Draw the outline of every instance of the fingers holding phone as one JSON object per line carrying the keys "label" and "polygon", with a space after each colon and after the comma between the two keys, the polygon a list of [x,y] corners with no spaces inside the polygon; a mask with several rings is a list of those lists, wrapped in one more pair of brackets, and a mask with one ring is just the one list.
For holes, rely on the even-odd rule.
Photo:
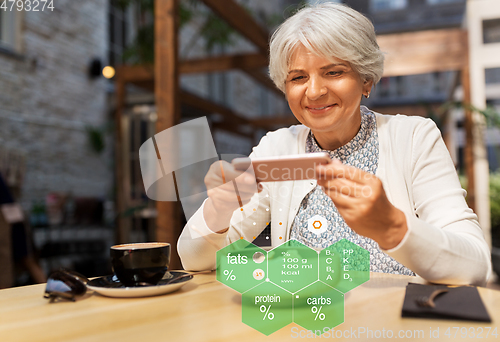
{"label": "fingers holding phone", "polygon": [[322,186],[326,194],[331,198],[337,209],[344,219],[347,225],[357,233],[372,239],[385,249],[391,249],[400,243],[407,231],[406,219],[404,213],[392,205],[387,197],[381,180],[374,175],[357,168],[343,164],[335,159],[330,165],[317,167],[317,173],[318,185]]}
{"label": "fingers holding phone", "polygon": [[245,172],[240,170],[236,170],[233,165],[225,161],[219,161],[212,164],[205,178],[205,184],[207,188],[208,195],[217,211],[225,211],[232,212],[250,201],[251,197],[258,191],[255,178],[251,172]]}

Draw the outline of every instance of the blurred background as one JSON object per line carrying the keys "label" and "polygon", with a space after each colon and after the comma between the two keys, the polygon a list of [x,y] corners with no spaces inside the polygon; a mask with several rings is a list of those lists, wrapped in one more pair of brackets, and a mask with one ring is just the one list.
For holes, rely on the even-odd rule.
{"label": "blurred background", "polygon": [[[108,248],[117,242],[166,241],[175,244],[186,219],[178,202],[153,202],[147,198],[141,176],[138,151],[143,142],[164,129],[198,117],[207,116],[218,154],[249,154],[252,148],[267,131],[297,123],[284,98],[267,76],[268,37],[279,24],[307,2],[288,0],[48,0],[44,10],[34,11],[29,1],[0,1],[0,283],[0,288],[43,282],[50,271],[62,267],[74,269],[89,277],[111,273]],[[500,243],[500,118],[500,0],[347,0],[342,2],[365,14],[373,21],[381,48],[386,54],[385,75],[364,105],[384,114],[419,115],[433,119],[440,128],[468,196],[467,200],[477,213],[496,260]],[[255,243],[268,245],[270,231],[267,227]],[[179,269],[180,264],[174,249],[172,266]]]}

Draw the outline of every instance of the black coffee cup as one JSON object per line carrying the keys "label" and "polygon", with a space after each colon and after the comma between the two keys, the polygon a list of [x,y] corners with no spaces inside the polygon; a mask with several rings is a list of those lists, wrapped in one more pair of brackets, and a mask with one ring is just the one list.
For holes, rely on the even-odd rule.
{"label": "black coffee cup", "polygon": [[134,243],[111,246],[110,253],[113,270],[115,274],[122,284],[129,287],[134,286],[149,285],[147,284],[156,285],[162,279],[169,265],[170,259],[170,249],[171,247],[169,243],[155,242],[150,242],[146,243]]}

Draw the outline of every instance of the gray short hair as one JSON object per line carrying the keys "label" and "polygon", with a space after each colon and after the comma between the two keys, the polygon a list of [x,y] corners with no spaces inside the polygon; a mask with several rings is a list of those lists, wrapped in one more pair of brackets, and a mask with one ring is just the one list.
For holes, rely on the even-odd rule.
{"label": "gray short hair", "polygon": [[285,82],[288,71],[288,64],[292,55],[300,43],[309,50],[327,59],[333,57],[349,62],[353,68],[363,80],[372,80],[374,85],[379,81],[383,73],[384,56],[377,43],[373,25],[370,20],[360,13],[343,4],[333,3],[322,3],[302,8],[281,24],[271,37],[270,46],[270,62],[269,69],[270,77],[279,89],[285,92]]}

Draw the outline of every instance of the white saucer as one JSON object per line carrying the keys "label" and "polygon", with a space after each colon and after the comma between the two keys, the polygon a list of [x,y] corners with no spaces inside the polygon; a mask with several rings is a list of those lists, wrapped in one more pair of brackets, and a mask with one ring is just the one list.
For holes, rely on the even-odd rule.
{"label": "white saucer", "polygon": [[110,297],[124,298],[143,297],[159,295],[173,292],[179,289],[194,277],[192,275],[184,277],[167,284],[168,281],[174,277],[180,276],[188,273],[179,271],[171,271],[169,276],[164,278],[156,285],[147,286],[129,287],[124,286],[117,278],[115,275],[111,275],[102,277],[95,278],[87,283],[88,288],[102,295]]}

